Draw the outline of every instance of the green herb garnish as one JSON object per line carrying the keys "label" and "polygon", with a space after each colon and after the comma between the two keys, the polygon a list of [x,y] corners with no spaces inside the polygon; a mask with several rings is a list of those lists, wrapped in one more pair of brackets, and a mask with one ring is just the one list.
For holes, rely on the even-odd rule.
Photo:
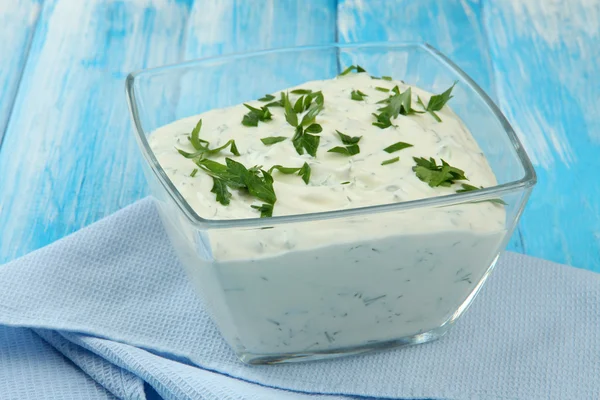
{"label": "green herb garnish", "polygon": [[319,146],[320,140],[320,136],[314,135],[304,132],[302,126],[297,126],[295,135],[292,139],[292,142],[298,154],[303,155],[305,150],[310,156],[316,157],[316,153]]}
{"label": "green herb garnish", "polygon": [[410,147],[414,146],[413,145],[403,142],[398,142],[396,143],[391,145],[385,148],[384,151],[388,153],[391,153]]}
{"label": "green herb garnish", "polygon": [[351,137],[337,130],[336,131],[342,141],[345,145],[350,145],[357,144],[360,140],[362,137],[363,136],[355,137]]}
{"label": "green herb garnish", "polygon": [[343,76],[348,74],[353,71],[358,72],[356,73],[366,72],[365,68],[364,70],[360,65],[352,65],[348,67],[337,76]]}
{"label": "green herb garnish", "polygon": [[310,125],[305,129],[305,132],[310,133],[318,133],[322,132],[323,129],[321,125],[319,124],[314,123]]}
{"label": "green herb garnish", "polygon": [[390,90],[390,89],[382,87],[375,87],[375,91],[376,90],[383,92],[389,92]]}
{"label": "green herb garnish", "polygon": [[337,146],[328,150],[328,152],[337,153],[348,156],[351,156],[359,153],[360,149],[358,145],[351,145],[343,147],[341,146]]}
{"label": "green herb garnish", "polygon": [[281,136],[271,136],[273,137],[268,137],[262,138],[260,139],[262,143],[268,146],[278,143],[287,139],[287,137]]}
{"label": "green herb garnish", "polygon": [[268,171],[271,175],[274,170],[276,170],[284,174],[292,174],[297,173],[303,180],[308,185],[311,173],[310,166],[305,162],[302,167],[284,167],[280,165],[274,165]]}
{"label": "green herb garnish", "polygon": [[399,157],[396,157],[389,159],[382,162],[381,165],[386,165],[394,163],[399,161]]}
{"label": "green herb garnish", "polygon": [[207,146],[201,145],[203,147],[195,153],[189,153],[180,149],[176,150],[184,157],[189,159],[202,158],[207,156],[216,154],[228,147],[231,153],[237,156],[241,155],[240,154],[235,143],[235,140],[231,139],[223,145],[217,148],[213,149],[209,149]]}
{"label": "green herb garnish", "polygon": [[448,187],[455,183],[458,180],[468,180],[465,176],[463,170],[451,166],[441,158],[441,165],[437,165],[434,158],[427,159],[420,157],[412,157],[416,164],[412,169],[420,180],[429,184],[430,187],[437,187],[439,186]]}
{"label": "green herb garnish", "polygon": [[[205,147],[202,142],[200,138],[199,140],[199,135],[202,125],[202,119],[200,119],[194,128],[191,133],[190,140],[190,141],[192,145],[196,150],[200,150],[204,148]],[[205,142],[208,144],[208,142],[204,141]]]}
{"label": "green herb garnish", "polygon": [[431,96],[427,106],[425,106],[422,100],[418,97],[418,103],[428,112],[439,122],[443,122],[435,112],[440,111],[449,100],[453,97],[451,93],[457,82],[456,80],[452,86],[441,94]]}
{"label": "green herb garnish", "polygon": [[384,129],[393,125],[391,121],[392,118],[396,118],[400,115],[405,115],[407,116],[419,112],[412,109],[411,103],[412,95],[410,86],[405,92],[400,92],[400,91],[397,85],[391,90],[394,94],[378,103],[386,103],[386,106],[377,110],[381,113],[377,114],[373,113],[377,121],[372,124]]}
{"label": "green herb garnish", "polygon": [[392,81],[392,77],[388,76],[382,76],[381,78],[384,80],[388,81]]}
{"label": "green herb garnish", "polygon": [[260,216],[261,218],[272,217],[273,209],[273,204],[263,204],[259,206],[253,205],[251,205],[251,207],[260,211]]}
{"label": "green herb garnish", "polygon": [[359,90],[353,90],[351,93],[351,98],[352,100],[361,101],[365,99],[363,98],[368,96],[367,95]]}
{"label": "green herb garnish", "polygon": [[273,187],[273,177],[266,171],[257,166],[248,169],[243,164],[226,157],[226,165],[207,159],[202,159],[196,160],[197,165],[206,172],[213,178],[213,187],[210,191],[216,194],[216,200],[224,205],[228,205],[231,198],[231,194],[228,189],[232,189],[245,190],[250,195],[268,204],[273,205],[277,199]]}
{"label": "green herb garnish", "polygon": [[194,168],[190,174],[190,177],[195,177],[198,171],[198,168]]}
{"label": "green herb garnish", "polygon": [[296,90],[292,90],[291,93],[296,94],[304,95],[312,93],[312,90],[308,89],[294,89]]}
{"label": "green herb garnish", "polygon": [[342,182],[341,185],[346,185],[352,183],[349,181],[344,181],[346,182]]}
{"label": "green herb garnish", "polygon": [[267,106],[264,106],[259,109],[255,108],[245,103],[243,105],[251,111],[244,115],[242,122],[243,126],[253,127],[257,127],[259,121],[264,122],[272,119],[272,115],[270,111]]}
{"label": "green herb garnish", "polygon": [[[466,184],[461,184],[462,189],[460,189],[456,190],[456,193],[460,193],[478,190],[483,189],[483,186],[477,187],[472,185]],[[507,205],[507,203],[501,199],[497,198],[493,199],[483,201],[488,201],[494,203],[494,204]],[[481,201],[477,201],[473,203],[478,203]]]}
{"label": "green herb garnish", "polygon": [[258,101],[266,102],[275,99],[275,96],[274,96],[270,94],[267,94],[263,97],[258,99]]}

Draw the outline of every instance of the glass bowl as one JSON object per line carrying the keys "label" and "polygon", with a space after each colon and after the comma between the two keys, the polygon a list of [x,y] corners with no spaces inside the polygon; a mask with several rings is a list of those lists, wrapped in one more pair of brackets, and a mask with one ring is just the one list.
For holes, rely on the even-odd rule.
{"label": "glass bowl", "polygon": [[[536,179],[532,165],[509,123],[487,95],[459,68],[438,51],[426,44],[398,43],[367,43],[288,48],[204,59],[132,73],[127,78],[126,89],[138,144],[145,161],[144,172],[165,228],[188,275],[223,336],[243,362],[254,364],[320,359],[430,341],[442,337],[467,308],[484,283],[514,229]],[[197,215],[168,178],[151,151],[147,138],[154,130],[173,121],[212,109],[230,106],[309,81],[333,78],[349,65],[359,64],[375,76],[387,75],[439,94],[458,80],[450,105],[474,135],[496,176],[498,185],[486,189],[406,202],[310,214],[237,220],[209,220]],[[236,254],[225,253],[223,243],[236,243]],[[482,218],[492,207],[500,208],[492,219]],[[271,246],[288,249],[275,253],[264,250]]]}

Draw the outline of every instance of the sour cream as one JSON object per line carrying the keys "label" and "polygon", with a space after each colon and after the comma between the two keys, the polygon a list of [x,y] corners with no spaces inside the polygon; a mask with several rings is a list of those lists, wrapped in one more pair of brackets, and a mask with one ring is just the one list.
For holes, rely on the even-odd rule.
{"label": "sour cream", "polygon": [[[504,207],[490,202],[383,213],[280,225],[267,229],[246,228],[174,233],[177,248],[191,276],[201,292],[223,334],[244,360],[344,351],[406,338],[436,330],[458,316],[494,261],[506,232]],[[193,152],[188,136],[200,118],[203,122],[200,137],[210,142],[213,149],[233,139],[241,155],[235,156],[225,150],[210,158],[223,164],[226,156],[249,167],[257,165],[267,169],[274,165],[298,168],[307,163],[312,171],[308,185],[296,174],[273,173],[276,200],[272,216],[304,214],[410,201],[455,193],[462,183],[484,188],[496,185],[496,179],[482,151],[462,121],[446,106],[436,113],[443,122],[438,122],[429,112],[394,118],[392,127],[381,129],[372,124],[381,105],[377,103],[391,95],[382,89],[412,90],[414,109],[419,110],[417,95],[426,105],[431,94],[402,82],[374,79],[365,73],[356,73],[330,80],[308,82],[295,88],[323,92],[324,108],[315,121],[323,127],[316,157],[298,153],[291,142],[295,130],[286,120],[282,107],[269,107],[273,118],[250,128],[240,124],[248,109],[242,105],[213,110],[160,127],[148,139],[153,152],[173,184],[199,216],[208,219],[259,218],[259,212],[250,206],[262,203],[247,194],[233,189],[229,206],[216,202],[212,178],[192,161],[179,154],[177,149]],[[467,179],[448,187],[431,187],[415,175],[413,157],[442,159],[465,172]],[[350,156],[329,152],[332,147],[344,146],[337,131],[359,139],[360,153]],[[389,154],[384,149],[400,141],[413,146]],[[259,139],[281,135],[288,139],[267,146]],[[356,89],[367,95],[361,100],[352,100],[351,93]],[[267,103],[254,101],[247,103],[259,108]],[[385,165],[381,163],[396,157],[400,160]],[[289,94],[293,103],[300,96]]]}

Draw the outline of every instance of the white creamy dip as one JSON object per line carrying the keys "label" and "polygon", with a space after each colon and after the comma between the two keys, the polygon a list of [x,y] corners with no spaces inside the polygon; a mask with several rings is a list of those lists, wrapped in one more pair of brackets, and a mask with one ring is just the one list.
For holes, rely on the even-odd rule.
{"label": "white creamy dip", "polygon": [[[496,258],[505,232],[505,208],[490,201],[438,208],[418,209],[280,225],[267,229],[247,228],[200,231],[180,228],[185,222],[166,221],[181,257],[208,304],[225,337],[244,359],[341,350],[409,337],[438,328],[454,318]],[[323,127],[316,156],[298,154],[291,141],[295,130],[286,120],[282,107],[270,107],[272,119],[252,128],[240,124],[248,109],[242,105],[210,111],[163,126],[151,134],[149,142],[153,152],[173,184],[199,216],[208,219],[257,218],[261,214],[250,206],[262,204],[255,198],[234,189],[229,206],[216,202],[212,178],[201,169],[191,176],[197,164],[178,153],[177,148],[194,153],[188,137],[200,118],[204,122],[199,136],[215,148],[233,139],[241,155],[235,156],[226,150],[209,158],[224,164],[227,156],[249,168],[258,164],[266,170],[275,165],[300,168],[305,162],[312,168],[308,185],[296,174],[273,173],[276,200],[272,216],[310,213],[400,202],[455,193],[462,183],[486,187],[497,185],[495,176],[470,132],[447,105],[436,113],[443,122],[438,122],[428,113],[393,118],[394,126],[383,129],[372,125],[382,104],[375,104],[391,95],[376,89],[397,87],[403,92],[410,87],[402,82],[374,79],[365,73],[354,73],[331,80],[308,82],[296,87],[324,93],[324,108],[315,121]],[[448,187],[431,187],[415,175],[413,157],[442,159],[465,172],[467,179]],[[327,152],[333,147],[344,146],[336,130],[353,137],[360,136],[360,153],[350,156]],[[414,109],[419,110],[417,95],[427,104],[431,94],[412,86]],[[400,141],[413,146],[389,154],[383,149]],[[260,138],[284,135],[289,139],[267,146]],[[361,102],[350,98],[354,89],[367,95]],[[267,103],[253,100],[247,104],[260,108]],[[399,161],[384,166],[381,162],[397,157]],[[293,103],[300,95],[290,94]]]}

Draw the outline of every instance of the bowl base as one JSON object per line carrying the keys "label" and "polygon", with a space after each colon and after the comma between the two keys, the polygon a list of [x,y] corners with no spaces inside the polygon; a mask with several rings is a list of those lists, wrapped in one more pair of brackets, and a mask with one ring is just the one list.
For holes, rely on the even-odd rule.
{"label": "bowl base", "polygon": [[330,349],[311,352],[293,353],[263,354],[258,354],[245,352],[237,354],[240,360],[246,364],[257,365],[275,364],[299,362],[312,361],[336,358],[376,351],[388,350],[394,348],[421,344],[437,340],[446,334],[452,325],[452,320],[441,326],[428,331],[392,340],[374,342],[356,346]]}

